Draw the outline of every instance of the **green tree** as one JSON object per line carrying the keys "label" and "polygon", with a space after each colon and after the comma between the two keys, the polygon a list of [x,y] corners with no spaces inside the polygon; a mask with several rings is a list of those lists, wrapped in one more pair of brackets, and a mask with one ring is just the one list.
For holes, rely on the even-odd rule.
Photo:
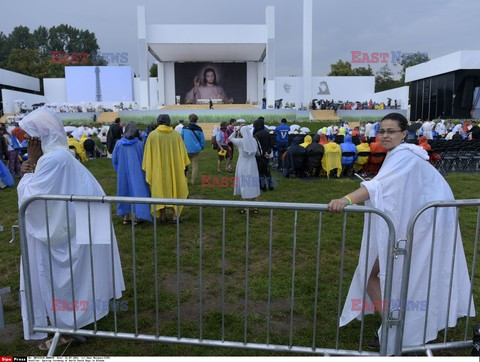
{"label": "green tree", "polygon": [[369,64],[367,68],[364,67],[352,68],[351,62],[339,60],[338,62],[330,65],[331,70],[328,76],[373,76],[374,74]]}
{"label": "green tree", "polygon": [[11,49],[21,49],[23,50],[28,49],[32,49],[34,46],[32,33],[31,35],[29,28],[25,26],[16,26],[13,30],[9,36],[9,40]]}
{"label": "green tree", "polygon": [[378,70],[375,77],[375,92],[378,92],[398,87],[403,86],[403,82],[400,80],[396,80],[393,78],[393,74],[392,70],[388,67],[388,64],[386,64]]}
{"label": "green tree", "polygon": [[343,60],[338,60],[337,63],[332,64],[330,65],[331,69],[331,70],[328,75],[329,76],[351,76],[355,75],[350,62],[346,61],[346,62],[341,61]]}
{"label": "green tree", "polygon": [[51,50],[49,46],[49,33],[47,28],[43,26],[39,26],[33,33],[32,35],[33,41],[33,47],[39,50],[40,54],[45,57],[50,55],[49,52]]}
{"label": "green tree", "polygon": [[157,63],[153,63],[151,67],[150,66],[149,74],[150,72],[150,77],[157,77],[158,75],[158,67]]}
{"label": "green tree", "polygon": [[[92,53],[98,53],[99,48],[95,34],[87,30],[80,30],[65,24],[48,28],[41,26],[31,33],[28,27],[22,26],[16,26],[8,36],[0,32],[0,66],[13,71],[40,78],[51,77],[65,77],[64,70],[65,66],[99,65],[107,65],[106,61],[100,57],[93,57]],[[78,59],[79,63],[58,63],[52,62],[52,54],[53,50],[71,55],[74,53],[87,53],[86,63],[80,63],[81,59]]]}
{"label": "green tree", "polygon": [[0,32],[0,67],[5,67],[7,62],[10,51],[11,50],[10,45],[9,38],[2,32]]}
{"label": "green tree", "polygon": [[372,69],[369,64],[367,67],[368,68],[363,67],[353,68],[354,75],[357,76],[374,76],[374,74]]}
{"label": "green tree", "polygon": [[406,68],[429,61],[430,59],[427,53],[420,52],[416,52],[416,53],[404,56],[402,60],[401,80],[403,84],[404,82],[405,84],[405,74]]}

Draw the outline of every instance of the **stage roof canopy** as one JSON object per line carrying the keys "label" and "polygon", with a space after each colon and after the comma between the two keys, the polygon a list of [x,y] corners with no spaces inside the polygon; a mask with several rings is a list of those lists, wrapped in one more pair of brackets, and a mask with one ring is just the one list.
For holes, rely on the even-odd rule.
{"label": "stage roof canopy", "polygon": [[480,69],[480,50],[462,50],[425,62],[406,69],[405,80],[406,82],[410,82],[458,70],[476,69]]}
{"label": "stage roof canopy", "polygon": [[220,62],[243,62],[247,61],[258,62],[265,59],[267,39],[267,25],[203,25],[163,25],[156,24],[147,26],[146,39],[150,53],[159,61],[164,62],[205,62],[209,61]]}

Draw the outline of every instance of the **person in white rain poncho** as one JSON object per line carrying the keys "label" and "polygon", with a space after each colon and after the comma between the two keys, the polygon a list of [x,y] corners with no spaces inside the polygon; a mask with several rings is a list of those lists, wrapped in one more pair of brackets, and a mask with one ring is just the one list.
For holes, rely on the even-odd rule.
{"label": "person in white rain poncho", "polygon": [[[76,327],[81,328],[107,315],[109,311],[109,302],[111,298],[120,298],[125,288],[116,238],[110,225],[110,204],[90,204],[91,227],[89,233],[88,209],[85,203],[57,201],[48,201],[48,228],[44,201],[35,201],[28,206],[25,214],[26,240],[29,261],[28,266],[33,305],[34,326],[47,327],[47,316],[51,325],[61,328],[74,329],[74,314],[76,321]],[[61,120],[51,111],[44,107],[27,115],[20,123],[20,127],[25,131],[28,144],[28,160],[22,166],[23,177],[18,186],[18,198],[19,206],[29,198],[41,194],[48,194],[104,196],[104,191],[91,173],[69,153],[67,140]],[[24,265],[22,261],[20,273],[20,282],[22,313],[25,339],[42,339],[46,337],[45,333],[30,333],[25,294]],[[52,341],[45,341],[40,346],[41,350],[48,348]],[[61,337],[59,344],[67,343],[68,339]],[[93,280],[92,282],[91,263],[93,264]],[[50,268],[49,251],[51,255],[51,270]]]}
{"label": "person in white rain poncho", "polygon": [[423,135],[429,139],[433,139],[432,131],[433,127],[432,122],[431,122],[427,120],[423,123],[421,128],[423,132]]}
{"label": "person in white rain poncho", "polygon": [[[392,113],[383,118],[379,132],[381,145],[389,151],[377,175],[372,180],[363,182],[360,188],[343,198],[330,201],[329,210],[333,212],[341,212],[346,205],[365,201],[366,206],[377,208],[391,217],[395,227],[396,239],[406,239],[408,221],[420,207],[430,202],[444,200],[454,200],[454,196],[448,184],[438,171],[428,161],[429,157],[426,151],[416,145],[403,143],[406,136],[407,121],[403,115]],[[435,242],[432,260],[431,286],[429,300],[426,342],[436,339],[438,331],[444,329],[448,314],[448,327],[456,326],[457,318],[468,315],[470,284],[460,231],[457,227],[456,208],[439,208],[436,215]],[[372,305],[372,302],[383,303],[388,246],[388,227],[381,217],[372,216],[370,238],[370,247],[367,251],[368,218],[366,217],[358,265],[351,284],[340,321],[340,327],[361,316],[362,305]],[[430,262],[432,246],[433,218],[433,208],[419,217],[414,235],[403,339],[403,346],[422,345],[423,341]],[[403,257],[399,257],[394,263],[391,300],[391,307],[399,301],[402,277]],[[389,331],[387,353],[392,354],[397,327],[392,327]],[[368,276],[366,300],[362,302],[365,272]],[[448,312],[450,278],[453,279],[450,308]],[[473,301],[469,316],[475,316]],[[451,275],[453,254],[455,254],[453,276]],[[455,236],[458,231],[456,247]]]}
{"label": "person in white rain poncho", "polygon": [[[237,162],[235,173],[234,195],[240,195],[244,199],[254,199],[260,195],[259,174],[256,159],[255,157],[258,149],[257,143],[252,134],[250,128],[246,126],[242,126],[240,130],[236,130],[229,136],[229,142],[233,143],[239,150],[239,156]],[[259,211],[254,208],[254,212]]]}

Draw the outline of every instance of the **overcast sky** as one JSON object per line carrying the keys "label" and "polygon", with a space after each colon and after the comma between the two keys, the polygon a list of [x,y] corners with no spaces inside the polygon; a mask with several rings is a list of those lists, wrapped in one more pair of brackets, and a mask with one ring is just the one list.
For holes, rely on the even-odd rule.
{"label": "overcast sky", "polygon": [[[137,30],[136,5],[146,5],[147,24],[265,24],[265,6],[274,5],[276,18],[276,76],[301,75],[302,55],[302,0],[127,0],[92,0],[70,1],[48,0],[39,1],[25,0],[2,0],[0,4],[0,31],[9,34],[15,26],[22,25],[34,29],[41,25],[49,27],[63,23],[95,32],[101,52],[128,53],[128,63],[138,72]],[[428,53],[431,59],[459,50],[480,49],[479,25],[480,21],[480,0],[405,0],[401,1],[373,0],[358,1],[352,0],[313,0],[314,6],[313,13],[313,50],[314,76],[328,75],[330,64],[339,60],[352,61],[351,50],[357,50],[369,53],[399,51],[406,53],[420,51]],[[397,73],[401,67],[390,65]],[[371,65],[376,71],[379,66]]]}

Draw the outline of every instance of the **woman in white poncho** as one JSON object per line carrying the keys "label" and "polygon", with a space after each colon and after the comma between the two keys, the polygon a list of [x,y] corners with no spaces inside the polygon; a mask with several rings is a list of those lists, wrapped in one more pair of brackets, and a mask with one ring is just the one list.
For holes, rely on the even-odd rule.
{"label": "woman in white poncho", "polygon": [[[407,119],[398,113],[391,113],[383,118],[379,132],[381,145],[389,151],[377,176],[370,181],[362,182],[361,187],[345,197],[329,201],[329,210],[333,212],[341,212],[348,204],[365,202],[366,206],[377,208],[390,216],[395,226],[396,239],[406,239],[407,223],[419,208],[429,202],[444,200],[454,200],[454,196],[447,182],[429,162],[427,152],[416,145],[404,143],[407,132]],[[438,332],[444,328],[449,312],[448,327],[456,326],[457,318],[468,315],[470,284],[460,231],[456,226],[456,212],[454,208],[442,208],[437,211],[431,285],[429,300],[428,320],[425,338],[426,342],[436,339]],[[414,235],[403,339],[403,346],[414,346],[423,344],[433,224],[433,209],[423,213],[418,220]],[[354,303],[363,300],[364,273],[366,269],[368,274],[367,293],[365,304],[383,300],[388,246],[388,229],[385,222],[379,217],[372,215],[370,244],[367,266],[367,217],[365,222],[359,262],[352,281],[340,321],[340,327],[361,316],[361,308],[355,308]],[[403,256],[395,260],[391,296],[392,304],[400,298]],[[389,354],[393,353],[396,327],[392,327],[389,331],[387,350]],[[453,252],[455,255],[450,310],[447,312]],[[456,250],[454,250],[455,232],[458,232]],[[422,306],[419,308],[408,308],[408,304]],[[469,315],[475,316],[473,303]]]}
{"label": "woman in white poncho", "polygon": [[[110,205],[91,204],[91,252],[90,246],[88,221],[85,217],[86,203],[67,203],[63,201],[48,201],[48,229],[46,224],[45,205],[44,201],[35,201],[27,207],[25,218],[32,300],[33,324],[37,327],[47,327],[47,316],[51,324],[61,328],[72,329],[76,318],[76,327],[81,328],[107,315],[109,311],[109,302],[111,298],[120,298],[125,288],[117,244],[114,233],[110,236]],[[26,116],[20,123],[20,127],[25,131],[28,144],[28,160],[22,165],[23,177],[18,186],[18,198],[19,206],[29,198],[41,194],[83,195],[104,196],[104,191],[91,173],[69,153],[67,138],[61,120],[51,111],[45,108],[41,108]],[[22,312],[25,339],[41,339],[46,337],[45,333],[30,333],[25,292],[24,270],[21,266],[20,280]],[[48,349],[52,341],[46,341],[40,345],[40,349]],[[58,345],[69,342],[62,336]],[[52,268],[50,271],[49,242],[50,246]],[[72,271],[70,267],[70,251],[72,260]],[[93,267],[93,282],[91,275],[91,263]],[[53,280],[53,292],[51,285],[51,275]],[[72,296],[72,287],[74,292],[74,300]]]}
{"label": "woman in white poncho", "polygon": [[[229,137],[229,142],[233,143],[239,150],[239,156],[237,162],[235,173],[234,195],[240,195],[244,199],[256,199],[260,194],[259,177],[257,163],[255,158],[258,147],[256,140],[254,139],[250,128],[246,126],[242,126],[239,130],[235,130]],[[258,212],[258,209],[253,209],[253,212]],[[246,211],[243,209],[242,213]]]}

